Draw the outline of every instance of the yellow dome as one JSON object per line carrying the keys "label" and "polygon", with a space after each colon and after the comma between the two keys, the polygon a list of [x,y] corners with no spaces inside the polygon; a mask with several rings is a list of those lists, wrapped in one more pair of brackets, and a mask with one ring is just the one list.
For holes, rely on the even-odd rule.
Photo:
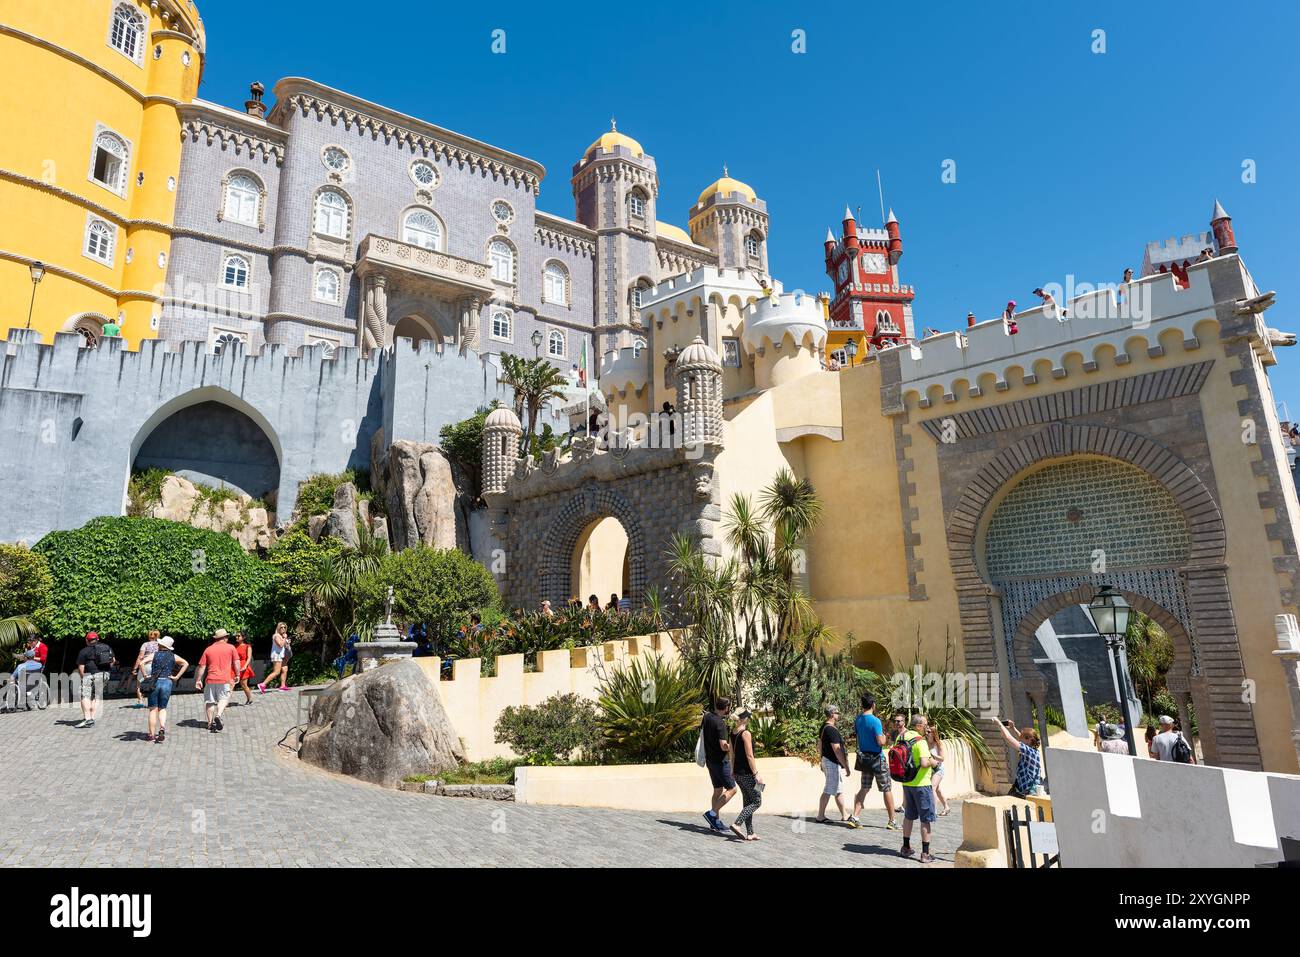
{"label": "yellow dome", "polygon": [[747,197],[749,201],[754,202],[757,198],[755,191],[749,185],[723,174],[725,175],[707,187],[700,195],[697,203],[704,203],[709,197],[719,194],[741,193]]}
{"label": "yellow dome", "polygon": [[694,242],[688,233],[679,227],[666,223],[660,221],[656,221],[656,234],[662,237],[684,243],[694,244]]}
{"label": "yellow dome", "polygon": [[584,155],[588,157],[598,148],[607,151],[611,151],[616,147],[621,146],[628,149],[638,157],[644,155],[644,149],[638,141],[624,134],[613,131],[604,134],[589,146]]}

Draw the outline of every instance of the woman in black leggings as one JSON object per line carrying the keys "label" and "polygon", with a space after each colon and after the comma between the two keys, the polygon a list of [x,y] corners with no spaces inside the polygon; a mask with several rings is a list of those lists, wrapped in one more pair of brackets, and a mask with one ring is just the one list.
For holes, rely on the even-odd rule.
{"label": "woman in black leggings", "polygon": [[[733,775],[742,792],[744,805],[731,829],[737,836],[747,841],[755,841],[760,839],[753,831],[752,817],[761,804],[761,793],[764,787],[763,781],[757,774],[756,761],[754,755],[752,733],[747,729],[752,713],[747,709],[742,709],[736,716],[736,727],[732,735],[731,750],[733,765]],[[740,830],[743,823],[745,831]]]}

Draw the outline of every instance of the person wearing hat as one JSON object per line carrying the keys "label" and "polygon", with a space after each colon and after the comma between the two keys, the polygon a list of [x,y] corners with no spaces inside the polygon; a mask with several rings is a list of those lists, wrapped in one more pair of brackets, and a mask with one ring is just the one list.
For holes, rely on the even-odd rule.
{"label": "person wearing hat", "polygon": [[203,692],[209,732],[220,733],[224,728],[222,717],[228,703],[232,686],[238,673],[238,654],[228,640],[229,634],[223,627],[215,631],[212,642],[201,656],[196,673],[196,689]]}
{"label": "person wearing hat", "polygon": [[151,660],[149,673],[142,684],[142,690],[148,695],[148,732],[146,740],[161,744],[165,741],[167,706],[175,685],[189,667],[189,662],[174,653],[174,639],[170,636],[163,636],[157,640],[158,647]]}
{"label": "person wearing hat", "polygon": [[825,721],[820,732],[821,767],[825,777],[825,785],[820,799],[816,823],[827,823],[826,810],[830,798],[834,797],[842,821],[847,821],[849,816],[846,810],[842,795],[842,776],[847,777],[850,773],[843,737],[835,725],[841,711],[835,704],[825,707]]}
{"label": "person wearing hat", "polygon": [[1008,302],[1003,317],[1004,327],[1006,334],[1011,335],[1018,334],[1018,325],[1014,317],[1016,307],[1017,303],[1013,300]]}
{"label": "person wearing hat", "polygon": [[80,695],[83,720],[73,726],[82,729],[93,727],[114,660],[112,649],[104,642],[100,642],[98,632],[90,631],[85,636],[86,645],[78,654],[76,661],[77,670],[80,680]]}
{"label": "person wearing hat", "polygon": [[1097,749],[1103,753],[1128,754],[1128,747],[1124,737],[1124,733],[1118,725],[1106,722],[1098,722],[1095,738]]}
{"label": "person wearing hat", "polygon": [[[1157,760],[1169,762],[1177,760],[1174,751],[1176,744],[1183,740],[1181,732],[1177,730],[1175,721],[1171,716],[1162,715],[1157,719],[1161,730],[1151,741],[1150,750],[1151,755]],[[1185,763],[1195,763],[1194,755]]]}

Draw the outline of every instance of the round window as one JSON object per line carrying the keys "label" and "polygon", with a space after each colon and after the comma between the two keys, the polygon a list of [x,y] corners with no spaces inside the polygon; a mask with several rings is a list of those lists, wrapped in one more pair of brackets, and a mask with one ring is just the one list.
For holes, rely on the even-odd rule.
{"label": "round window", "polygon": [[350,159],[345,151],[338,147],[328,147],[323,154],[323,161],[325,166],[330,170],[336,173],[341,173],[347,170],[350,165]]}
{"label": "round window", "polygon": [[412,164],[410,171],[411,176],[417,185],[428,188],[435,186],[438,181],[438,174],[432,165],[426,161],[420,160]]}
{"label": "round window", "polygon": [[513,209],[509,204],[503,201],[498,201],[494,203],[492,210],[494,218],[501,223],[507,223],[511,221],[513,217]]}

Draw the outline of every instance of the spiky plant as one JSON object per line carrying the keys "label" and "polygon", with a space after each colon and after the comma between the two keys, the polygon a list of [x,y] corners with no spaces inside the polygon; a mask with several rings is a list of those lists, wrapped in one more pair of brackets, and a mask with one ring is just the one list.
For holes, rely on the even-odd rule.
{"label": "spiky plant", "polygon": [[625,760],[648,763],[662,762],[675,756],[699,725],[701,714],[701,691],[682,662],[669,662],[658,655],[634,658],[627,666],[606,673],[601,682],[599,727],[605,749]]}

